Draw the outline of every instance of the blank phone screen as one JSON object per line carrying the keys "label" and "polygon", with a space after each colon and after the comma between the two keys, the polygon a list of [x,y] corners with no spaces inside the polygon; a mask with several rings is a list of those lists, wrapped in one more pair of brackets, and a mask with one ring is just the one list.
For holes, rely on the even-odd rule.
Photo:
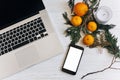
{"label": "blank phone screen", "polygon": [[64,68],[71,71],[76,72],[77,68],[79,64],[79,61],[81,57],[82,53],[83,50],[77,48],[71,47],[70,46],[70,50],[69,48],[68,54],[65,61],[63,68]]}

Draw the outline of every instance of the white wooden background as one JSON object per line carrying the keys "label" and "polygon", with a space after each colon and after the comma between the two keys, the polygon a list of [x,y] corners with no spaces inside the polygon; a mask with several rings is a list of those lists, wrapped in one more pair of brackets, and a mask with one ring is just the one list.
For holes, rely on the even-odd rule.
{"label": "white wooden background", "polygon": [[[64,23],[65,22],[62,16],[62,13],[66,12],[64,11],[70,12],[66,2],[69,0],[43,0],[47,9],[53,24],[54,24],[54,26],[58,35],[65,50],[64,52],[57,56],[45,61],[38,64],[15,74],[7,78],[3,79],[4,80],[80,80],[81,76],[89,72],[90,72],[102,69],[106,67],[110,64],[112,57],[104,48],[102,52],[100,55],[100,51],[97,49],[90,49],[82,45],[85,49],[83,57],[78,70],[77,75],[73,76],[65,73],[60,70],[65,56],[66,54],[66,50],[69,43],[69,38],[66,38],[64,34],[63,35],[64,31],[67,27]],[[118,37],[118,44],[120,47],[120,0],[101,0],[101,2],[100,6],[107,6],[111,8],[113,12],[113,16],[111,20],[107,23],[112,23],[116,25],[116,27],[110,31],[117,36],[115,37]],[[89,76],[82,80],[120,80],[120,70],[106,70],[104,72],[92,75]],[[117,67],[120,67],[120,63],[119,63],[113,66]],[[78,1],[82,1],[80,0],[75,0]]]}

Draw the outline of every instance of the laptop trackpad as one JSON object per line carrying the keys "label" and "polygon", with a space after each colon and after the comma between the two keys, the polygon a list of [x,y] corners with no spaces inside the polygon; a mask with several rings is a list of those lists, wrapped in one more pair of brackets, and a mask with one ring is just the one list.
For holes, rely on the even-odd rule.
{"label": "laptop trackpad", "polygon": [[19,50],[16,54],[16,57],[21,68],[22,67],[26,67],[31,65],[35,63],[39,60],[39,56],[37,51],[36,48],[31,46],[32,47],[29,47],[25,48],[20,51]]}

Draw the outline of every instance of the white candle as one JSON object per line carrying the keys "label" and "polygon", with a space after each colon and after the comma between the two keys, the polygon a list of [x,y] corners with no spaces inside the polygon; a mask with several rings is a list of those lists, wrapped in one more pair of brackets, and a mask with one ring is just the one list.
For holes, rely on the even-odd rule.
{"label": "white candle", "polygon": [[95,17],[96,21],[100,22],[99,23],[103,24],[109,21],[112,17],[112,11],[109,7],[103,6],[99,8],[98,9],[95,13]]}

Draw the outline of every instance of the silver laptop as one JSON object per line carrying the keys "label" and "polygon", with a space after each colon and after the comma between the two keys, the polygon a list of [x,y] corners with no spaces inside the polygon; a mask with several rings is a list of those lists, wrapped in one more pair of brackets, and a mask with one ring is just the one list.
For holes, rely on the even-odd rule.
{"label": "silver laptop", "polygon": [[53,28],[46,10],[42,1],[43,0],[1,0],[0,3],[0,79],[15,73],[24,69],[41,61],[45,60],[62,52],[63,50],[63,49],[57,36]]}

